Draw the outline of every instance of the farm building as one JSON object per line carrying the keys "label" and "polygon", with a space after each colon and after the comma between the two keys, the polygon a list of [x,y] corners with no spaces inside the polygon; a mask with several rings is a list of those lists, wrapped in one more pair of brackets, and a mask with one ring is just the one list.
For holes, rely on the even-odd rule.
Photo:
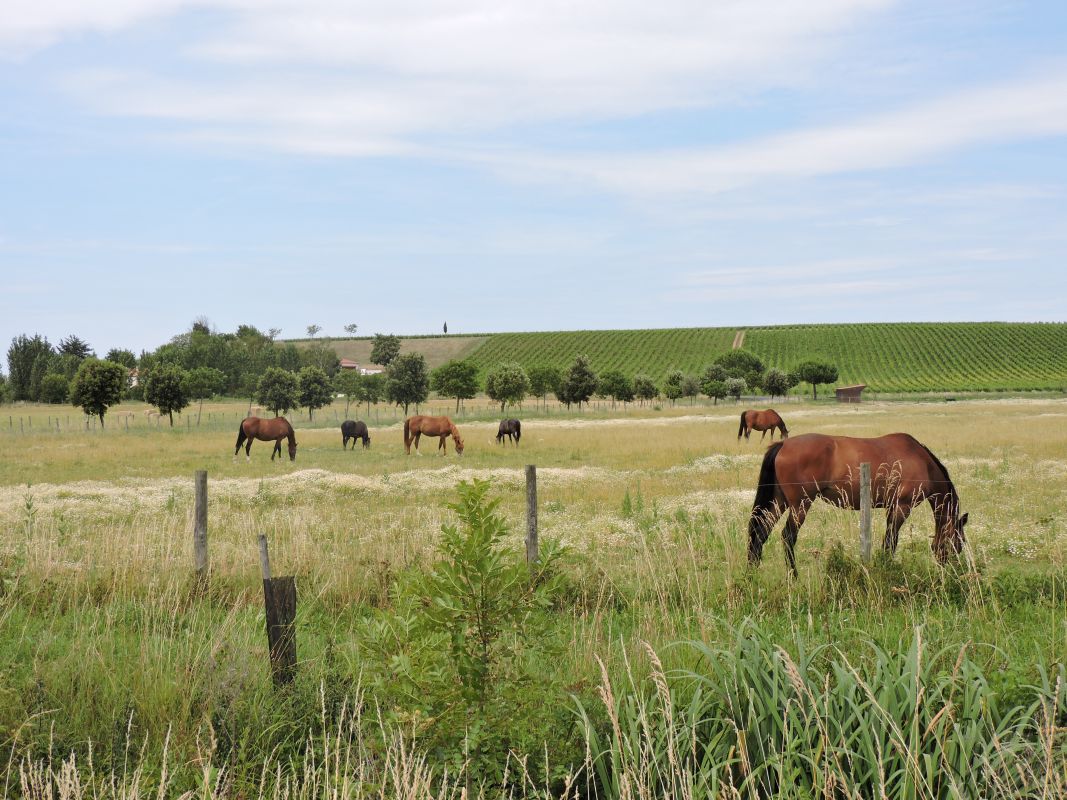
{"label": "farm building", "polygon": [[855,386],[840,387],[836,388],[835,392],[838,402],[849,403],[859,403],[861,400],[861,393],[866,388],[866,384],[853,385]]}
{"label": "farm building", "polygon": [[357,362],[343,357],[340,361],[340,369],[348,369],[357,370],[360,374],[367,375],[383,373],[385,369],[384,365],[372,364],[361,365]]}

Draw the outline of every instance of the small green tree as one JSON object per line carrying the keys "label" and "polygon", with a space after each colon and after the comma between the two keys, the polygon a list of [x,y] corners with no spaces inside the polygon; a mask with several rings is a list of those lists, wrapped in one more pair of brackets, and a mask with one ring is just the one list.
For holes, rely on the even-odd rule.
{"label": "small green tree", "polygon": [[785,395],[791,387],[788,375],[784,372],[775,368],[771,368],[765,373],[763,381],[763,388],[772,398]]}
{"label": "small green tree", "polygon": [[329,377],[323,369],[315,366],[307,366],[302,369],[298,375],[299,393],[299,403],[308,409],[309,421],[313,419],[314,410],[327,406],[332,402],[333,394]]}
{"label": "small green tree", "polygon": [[40,401],[44,403],[55,404],[61,404],[67,402],[69,395],[69,382],[65,375],[58,373],[48,373],[43,378],[41,382],[40,393]]}
{"label": "small green tree", "polygon": [[635,396],[640,400],[643,406],[645,401],[651,401],[655,399],[659,396],[659,390],[652,378],[644,374],[639,374],[634,376],[633,381],[633,388]]}
{"label": "small green tree", "polygon": [[566,371],[560,388],[561,392],[560,398],[569,408],[572,403],[577,403],[580,409],[582,404],[588,401],[595,392],[598,384],[597,374],[592,370],[588,357],[580,354]]}
{"label": "small green tree", "polygon": [[350,324],[346,324],[344,327],[345,332],[354,337],[358,329],[358,324],[352,323]]}
{"label": "small green tree", "polygon": [[488,373],[486,377],[486,394],[492,399],[500,403],[502,413],[507,404],[516,404],[521,403],[528,393],[530,386],[529,379],[524,369],[516,363],[502,363]]}
{"label": "small green tree", "polygon": [[161,415],[167,415],[171,426],[173,426],[173,413],[182,411],[190,402],[186,390],[187,372],[172,364],[162,364],[155,367],[146,377],[144,389],[144,397],[145,401],[157,407]]}
{"label": "small green tree", "polygon": [[671,402],[672,406],[675,404],[677,399],[683,396],[686,376],[684,372],[676,369],[669,372],[664,382],[663,389],[663,393]]}
{"label": "small green tree", "polygon": [[598,394],[603,397],[610,397],[612,401],[613,410],[617,401],[628,402],[634,400],[634,390],[632,381],[619,370],[608,370],[599,375]]}
{"label": "small green tree", "polygon": [[189,398],[199,402],[197,417],[197,425],[199,426],[202,412],[203,399],[211,397],[222,391],[225,385],[225,375],[217,368],[200,366],[188,371],[185,377],[185,391]]}
{"label": "small green tree", "polygon": [[817,385],[833,383],[838,380],[838,370],[835,366],[827,362],[812,360],[800,364],[795,368],[794,373],[800,382],[811,383],[813,392],[813,399],[817,399]]}
{"label": "small green tree", "polygon": [[260,378],[257,385],[256,396],[259,404],[272,411],[277,416],[281,415],[298,406],[299,400],[299,391],[297,378],[295,374],[287,370],[276,367],[269,367]]}
{"label": "small green tree", "polygon": [[137,368],[137,358],[133,352],[126,349],[112,348],[106,353],[105,360],[120,364],[130,369]]}
{"label": "small green tree", "polygon": [[713,403],[717,405],[718,400],[725,398],[728,394],[725,381],[729,377],[724,367],[720,364],[715,363],[707,367],[705,371],[701,377],[700,384],[701,391],[707,396],[713,399]]}
{"label": "small green tree", "polygon": [[727,394],[735,399],[735,401],[739,400],[741,396],[748,388],[746,382],[743,378],[728,378],[725,382],[725,386]]}
{"label": "small green tree", "polygon": [[348,418],[351,401],[362,402],[361,387],[364,377],[357,369],[342,369],[334,376],[333,383],[334,390],[339,394],[344,395],[346,403],[345,410],[345,417]]}
{"label": "small green tree", "polygon": [[700,393],[700,382],[695,376],[686,374],[682,383],[682,396],[689,398],[692,406],[696,396]]}
{"label": "small green tree", "polygon": [[437,560],[428,571],[412,571],[398,589],[395,607],[382,613],[366,638],[370,659],[369,680],[408,718],[417,713],[422,720],[419,745],[437,754],[438,765],[451,772],[468,771],[470,785],[499,784],[510,751],[546,747],[545,740],[560,741],[559,733],[528,743],[517,739],[516,719],[529,720],[520,730],[542,732],[560,717],[551,710],[565,695],[557,677],[539,667],[559,655],[559,639],[551,635],[552,616],[549,612],[561,589],[558,567],[563,551],[543,543],[537,564],[527,565],[507,543],[509,535],[505,519],[499,512],[500,497],[490,498],[490,483],[477,480],[458,484],[459,501],[449,505],[460,523],[442,525]]}
{"label": "small green tree", "polygon": [[387,371],[386,386],[386,394],[389,402],[403,406],[405,417],[408,413],[409,405],[422,403],[427,399],[429,391],[429,375],[424,356],[417,352],[402,354],[392,360]]}
{"label": "small green tree", "polygon": [[456,412],[458,414],[461,400],[474,398],[478,392],[477,367],[469,361],[457,360],[451,360],[436,369],[431,374],[431,388],[441,396],[456,399]]}
{"label": "small green tree", "polygon": [[372,403],[375,405],[387,397],[387,376],[382,373],[376,373],[362,376],[357,396],[361,402],[366,402],[368,414]]}
{"label": "small green tree", "polygon": [[558,397],[562,378],[562,372],[558,367],[546,365],[537,365],[532,367],[527,371],[530,383],[530,393],[534,396],[540,398],[544,406],[547,406],[547,395],[550,391]]}
{"label": "small green tree", "polygon": [[93,355],[92,349],[86,341],[75,335],[72,334],[60,340],[57,350],[59,354],[72,356],[79,361],[89,357]]}
{"label": "small green tree", "polygon": [[323,328],[317,324],[311,324],[306,327],[306,333],[309,338],[314,338]]}
{"label": "small green tree", "polygon": [[400,353],[401,343],[399,336],[391,335],[375,334],[374,336],[371,357],[372,362],[386,367],[390,366]]}
{"label": "small green tree", "polygon": [[717,357],[714,363],[723,367],[726,373],[723,379],[728,378],[744,378],[747,386],[753,388],[759,387],[762,383],[765,365],[756,355],[742,349],[737,349],[726,352]]}
{"label": "small green tree", "polygon": [[126,384],[127,371],[122,365],[93,358],[87,358],[82,363],[70,387],[70,402],[77,407],[81,407],[87,416],[97,415],[103,428],[106,411],[111,407],[119,403]]}

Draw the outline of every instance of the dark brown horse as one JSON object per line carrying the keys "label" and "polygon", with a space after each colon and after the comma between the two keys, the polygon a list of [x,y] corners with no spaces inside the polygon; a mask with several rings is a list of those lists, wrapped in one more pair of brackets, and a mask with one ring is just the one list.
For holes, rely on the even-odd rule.
{"label": "dark brown horse", "polygon": [[415,415],[404,420],[404,442],[406,454],[410,455],[412,442],[416,451],[419,456],[419,441],[422,435],[440,437],[439,448],[447,455],[446,439],[451,435],[454,441],[457,454],[462,455],[464,447],[463,441],[457,428],[447,416],[433,416]]}
{"label": "dark brown horse", "polygon": [[517,446],[521,437],[521,422],[517,419],[506,419],[499,422],[498,432],[496,436],[498,444],[502,444],[505,437]]}
{"label": "dark brown horse", "polygon": [[908,434],[896,433],[876,438],[858,438],[807,433],[769,446],[763,461],[749,525],[749,561],[754,564],[760,561],[764,544],[780,515],[787,513],[787,521],[782,533],[788,565],[796,576],[794,549],[798,532],[812,503],[819,497],[846,510],[859,508],[861,462],[871,464],[872,507],[887,508],[887,525],[884,543],[885,551],[895,553],[900,528],[914,507],[925,501],[930,503],[935,521],[932,549],[939,563],[945,563],[949,547],[957,554],[962,551],[967,514],[959,516],[959,497],[945,467],[930,450]]}
{"label": "dark brown horse", "polygon": [[355,448],[355,439],[361,439],[364,448],[370,448],[370,438],[368,429],[366,424],[362,421],[345,420],[341,424],[341,429],[343,440],[343,449],[347,448],[347,443],[351,438],[353,441],[353,451]]}
{"label": "dark brown horse", "polygon": [[772,443],[775,429],[780,430],[782,439],[788,438],[789,433],[783,420],[779,414],[771,408],[762,411],[748,410],[741,413],[738,441],[743,434],[747,441],[752,430],[761,431],[761,443],[769,429]]}
{"label": "dark brown horse", "polygon": [[294,430],[289,422],[283,417],[267,418],[249,417],[241,421],[238,433],[234,457],[235,461],[242,444],[245,444],[246,454],[246,460],[250,460],[250,450],[253,440],[268,441],[275,441],[271,457],[272,462],[276,455],[281,457],[281,439],[287,439],[289,456],[291,461],[295,461],[297,448],[297,444]]}

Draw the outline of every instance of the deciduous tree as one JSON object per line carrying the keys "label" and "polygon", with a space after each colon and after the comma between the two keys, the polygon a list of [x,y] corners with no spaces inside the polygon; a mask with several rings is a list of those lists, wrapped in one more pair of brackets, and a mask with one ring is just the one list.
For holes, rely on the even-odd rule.
{"label": "deciduous tree", "polygon": [[126,383],[127,371],[122,365],[93,358],[83,360],[70,387],[70,400],[73,405],[82,408],[85,414],[98,416],[103,427],[107,409],[120,402]]}
{"label": "deciduous tree", "polygon": [[388,367],[400,355],[401,343],[399,336],[391,335],[375,334],[374,337],[371,355],[371,360],[373,363]]}
{"label": "deciduous tree", "polygon": [[817,399],[817,385],[833,383],[838,380],[838,370],[835,366],[827,362],[812,360],[800,364],[795,368],[794,373],[800,381],[811,383],[813,392],[813,399]]}
{"label": "deciduous tree", "polygon": [[486,379],[486,394],[492,399],[500,403],[502,413],[507,404],[519,404],[529,392],[530,385],[528,376],[523,368],[517,363],[502,363],[488,373]]}
{"label": "deciduous tree", "polygon": [[469,361],[459,360],[452,360],[432,371],[431,376],[431,388],[441,396],[456,399],[456,413],[459,413],[460,400],[474,398],[478,390],[477,367]]}
{"label": "deciduous tree", "polygon": [[323,369],[315,366],[307,366],[301,370],[298,377],[299,391],[299,403],[308,409],[309,421],[313,419],[313,411],[330,404],[333,398],[329,377]]}
{"label": "deciduous tree", "polygon": [[161,415],[166,414],[169,419],[170,425],[173,426],[173,412],[179,412],[189,405],[189,398],[186,392],[186,382],[188,373],[175,365],[163,364],[153,369],[148,375],[145,381],[144,397],[147,402],[157,407]]}
{"label": "deciduous tree", "polygon": [[427,400],[429,389],[429,375],[424,356],[420,353],[414,352],[397,356],[390,364],[386,374],[386,394],[389,401],[403,406],[405,416],[411,403],[416,405]]}
{"label": "deciduous tree", "polygon": [[293,372],[277,367],[269,367],[260,378],[257,385],[257,399],[259,403],[279,416],[298,406],[299,393],[297,377]]}

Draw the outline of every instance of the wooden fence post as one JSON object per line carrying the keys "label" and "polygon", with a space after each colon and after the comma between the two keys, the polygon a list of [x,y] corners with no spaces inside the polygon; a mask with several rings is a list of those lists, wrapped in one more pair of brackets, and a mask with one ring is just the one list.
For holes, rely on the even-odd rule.
{"label": "wooden fence post", "polygon": [[195,569],[197,584],[202,587],[206,586],[209,568],[207,534],[208,511],[207,492],[207,470],[197,470],[194,477],[195,487],[195,502],[194,529],[193,533]]}
{"label": "wooden fence post", "polygon": [[527,510],[526,514],[527,530],[525,542],[527,563],[531,565],[535,564],[539,561],[538,544],[537,500],[536,465],[527,465],[525,469],[526,481],[526,502]]}
{"label": "wooden fence post", "polygon": [[261,533],[258,538],[263,578],[266,625],[272,677],[275,686],[280,687],[291,682],[295,676],[297,657],[295,633],[295,623],[297,600],[294,576],[272,578],[270,568],[266,536]]}
{"label": "wooden fence post", "polygon": [[869,562],[871,557],[872,500],[871,495],[871,463],[860,463],[860,543],[861,559],[865,562]]}

